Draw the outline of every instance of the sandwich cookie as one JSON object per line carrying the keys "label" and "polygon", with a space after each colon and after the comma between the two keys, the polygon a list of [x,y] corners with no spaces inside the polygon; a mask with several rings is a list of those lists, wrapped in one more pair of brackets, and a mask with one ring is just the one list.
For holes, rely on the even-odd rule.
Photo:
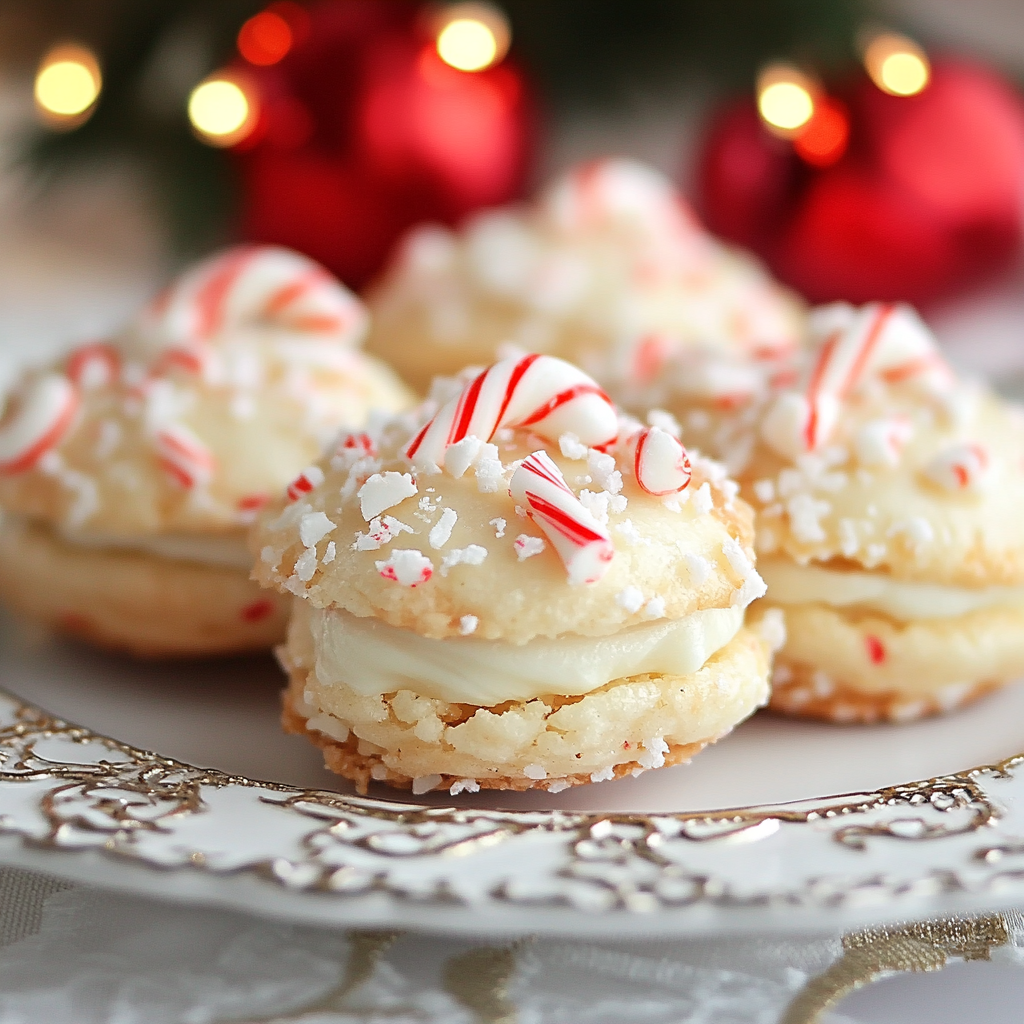
{"label": "sandwich cookie", "polygon": [[765,703],[771,641],[779,642],[777,616],[767,616],[760,633],[744,627],[744,610],[765,588],[753,565],[752,513],[719,465],[685,450],[673,434],[622,415],[590,377],[558,357],[531,354],[502,360],[476,376],[438,382],[423,408],[341,437],[332,455],[320,461],[316,487],[263,511],[252,536],[259,582],[296,599],[287,642],[278,652],[291,680],[285,695],[284,726],[322,747],[328,768],[355,781],[362,792],[373,779],[414,791],[543,788],[552,792],[685,761]]}
{"label": "sandwich cookie", "polygon": [[468,364],[487,365],[509,344],[520,351],[541,351],[573,361],[627,402],[657,379],[666,361],[678,348],[701,343],[753,352],[789,350],[803,335],[803,312],[798,301],[769,278],[751,258],[726,248],[706,233],[668,179],[646,166],[625,159],[606,159],[580,165],[556,181],[530,206],[504,208],[479,214],[457,233],[435,225],[413,230],[368,300],[373,318],[367,349],[391,363],[415,389],[424,393],[435,374],[455,374]]}
{"label": "sandwich cookie", "polygon": [[772,706],[784,712],[843,722],[904,721],[953,708],[1024,674],[1024,526],[1019,511],[1024,501],[1024,411],[1003,401],[980,384],[957,377],[942,359],[932,335],[909,306],[871,304],[858,309],[843,305],[823,307],[811,316],[814,343],[757,400],[753,434],[731,460],[740,475],[744,495],[757,507],[757,547],[768,594],[758,607],[784,610],[788,637],[776,661]]}
{"label": "sandwich cookie", "polygon": [[28,372],[10,394],[0,420],[0,597],[15,610],[98,644],[146,656],[201,655],[268,648],[284,635],[286,603],[252,583],[245,535],[260,507],[310,465],[341,425],[363,423],[374,406],[393,411],[407,403],[407,392],[389,370],[357,350],[368,321],[362,304],[317,264],[285,249],[252,246],[227,250],[189,270],[114,340],[81,346],[50,370]]}

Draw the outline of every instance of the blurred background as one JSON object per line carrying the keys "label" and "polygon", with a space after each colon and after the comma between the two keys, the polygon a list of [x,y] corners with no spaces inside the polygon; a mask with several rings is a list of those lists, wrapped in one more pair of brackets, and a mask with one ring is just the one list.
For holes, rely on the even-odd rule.
{"label": "blurred background", "polygon": [[573,0],[443,4],[398,0],[0,0],[0,353],[42,362],[59,347],[104,333],[144,302],[173,268],[221,243],[241,238],[291,245],[321,260],[354,288],[371,282],[404,229],[424,219],[456,223],[476,209],[516,199],[571,162],[615,153],[640,157],[673,176],[710,229],[757,252],[777,275],[815,300],[909,299],[923,307],[956,357],[1001,374],[1023,365],[1024,281],[1020,258],[1024,203],[1024,7],[1016,0],[715,0]]}

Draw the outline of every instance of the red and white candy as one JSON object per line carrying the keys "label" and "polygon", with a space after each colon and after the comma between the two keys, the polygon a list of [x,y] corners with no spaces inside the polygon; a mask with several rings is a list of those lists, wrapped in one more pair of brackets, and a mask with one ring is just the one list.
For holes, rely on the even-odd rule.
{"label": "red and white candy", "polygon": [[293,503],[306,494],[310,493],[324,481],[324,473],[320,468],[314,465],[306,468],[289,484],[286,491],[288,500]]}
{"label": "red and white candy", "polygon": [[237,246],[215,255],[183,274],[152,305],[146,316],[147,324],[166,345],[187,347],[209,341],[226,329],[258,325],[305,333],[326,335],[344,344],[356,343],[368,324],[365,309],[356,297],[317,263],[291,250],[272,246]]}
{"label": "red and white candy", "polygon": [[630,438],[629,444],[633,451],[635,477],[642,490],[654,496],[666,496],[679,493],[687,488],[692,477],[691,463],[685,448],[678,440],[665,430],[652,426],[642,430]]}
{"label": "red and white candy", "polygon": [[937,351],[932,335],[913,309],[904,305],[872,303],[853,313],[846,327],[834,330],[824,341],[813,369],[808,393],[811,397],[817,391],[829,392],[843,399],[868,376],[878,376],[891,383],[927,376],[931,378],[948,376],[948,371]]}
{"label": "red and white candy", "polygon": [[119,378],[121,370],[121,358],[116,349],[105,343],[97,342],[80,346],[71,353],[67,360],[66,371],[68,378],[77,386],[83,390],[107,386]]}
{"label": "red and white candy", "polygon": [[811,369],[807,388],[803,394],[791,393],[779,395],[762,423],[762,435],[773,448],[790,457],[816,449],[827,442],[839,418],[843,401],[867,380],[872,378],[889,384],[916,381],[934,389],[946,386],[953,377],[938,352],[932,335],[913,309],[904,305],[872,303],[858,310],[839,304],[816,311],[812,326],[819,332],[829,332],[821,344]]}
{"label": "red and white candy", "polygon": [[180,486],[188,490],[209,484],[216,469],[216,460],[212,453],[200,439],[185,426],[178,424],[162,428],[155,436],[155,445],[159,463],[166,473]]}
{"label": "red and white candy", "polygon": [[31,380],[19,393],[9,399],[7,409],[0,421],[0,474],[10,475],[26,471],[34,467],[45,454],[58,446],[71,428],[79,405],[79,391],[68,378],[60,374],[48,373]]}
{"label": "red and white candy", "polygon": [[612,402],[593,379],[571,364],[552,356],[531,354],[508,358],[493,365],[466,384],[461,393],[448,401],[411,441],[404,454],[418,466],[443,465],[446,449],[471,435],[487,443],[500,428],[528,428],[542,438],[553,441],[565,433],[572,433],[588,447],[605,447],[616,439],[618,431],[617,415]]}
{"label": "red and white candy", "polygon": [[924,468],[923,472],[927,479],[945,490],[953,492],[976,492],[982,487],[990,469],[990,458],[985,448],[976,443],[962,442],[950,446],[935,456]]}
{"label": "red and white candy", "polygon": [[527,457],[515,470],[510,481],[510,492],[514,500],[526,508],[528,515],[537,523],[559,555],[567,571],[570,585],[597,583],[607,571],[614,556],[614,549],[608,532],[583,505],[566,483],[559,469],[544,451],[538,451]]}

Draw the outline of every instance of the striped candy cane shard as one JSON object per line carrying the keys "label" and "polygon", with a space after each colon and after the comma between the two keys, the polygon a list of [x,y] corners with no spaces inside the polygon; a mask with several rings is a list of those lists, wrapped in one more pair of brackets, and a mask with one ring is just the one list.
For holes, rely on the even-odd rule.
{"label": "striped candy cane shard", "polygon": [[60,374],[50,373],[31,380],[20,392],[9,398],[7,407],[0,421],[0,474],[11,475],[26,471],[34,467],[44,455],[56,448],[65,438],[73,425],[80,401],[78,390],[68,378]]}
{"label": "striped candy cane shard", "polygon": [[306,494],[310,493],[324,481],[324,472],[316,465],[305,468],[288,486],[286,492],[289,502],[295,502]]}
{"label": "striped candy cane shard", "polygon": [[935,456],[924,468],[923,473],[929,481],[948,491],[955,492],[975,492],[981,489],[990,470],[990,458],[985,448],[976,443],[962,442],[950,446]]}
{"label": "striped candy cane shard", "polygon": [[692,474],[691,463],[685,448],[674,436],[657,427],[649,427],[640,431],[629,440],[634,452],[634,471],[637,482],[643,491],[654,496],[665,496],[681,492],[688,487]]}
{"label": "striped candy cane shard", "polygon": [[416,549],[398,549],[393,551],[387,560],[375,561],[375,566],[380,576],[386,579],[411,588],[430,580],[435,570],[432,561]]}
{"label": "striped candy cane shard", "polygon": [[442,466],[446,449],[471,435],[488,443],[500,428],[527,428],[546,440],[554,441],[569,431],[588,447],[603,447],[613,442],[618,434],[617,414],[611,401],[593,379],[571,364],[552,356],[530,354],[506,359],[494,364],[467,383],[461,393],[449,400],[410,442],[404,454],[417,466]]}
{"label": "striped candy cane shard", "polygon": [[311,334],[323,334],[346,345],[357,342],[367,327],[367,314],[359,300],[316,262],[289,250],[272,246],[238,246],[216,254],[187,272],[152,304],[145,321],[166,344],[188,348],[196,342],[207,343],[226,329],[258,325]]}
{"label": "striped candy cane shard", "polygon": [[863,466],[896,466],[899,462],[903,450],[913,434],[913,425],[909,418],[900,416],[870,421],[863,425],[857,432],[854,444],[858,460]]}
{"label": "striped candy cane shard", "polygon": [[762,421],[760,430],[763,440],[775,451],[787,458],[793,459],[820,446],[831,433],[839,417],[840,405],[837,396],[827,393],[818,394],[813,401],[806,396],[795,392],[785,392],[776,397]]}
{"label": "striped candy cane shard", "polygon": [[376,445],[372,437],[364,432],[346,432],[339,437],[335,446],[335,453],[358,452],[362,456],[374,457],[377,453]]}
{"label": "striped candy cane shard", "polygon": [[121,359],[119,353],[111,346],[105,343],[95,342],[78,347],[69,355],[66,366],[66,372],[69,379],[83,391],[110,385],[119,378],[121,370]]}
{"label": "striped candy cane shard", "polygon": [[816,333],[831,330],[820,345],[804,395],[782,395],[772,405],[762,424],[762,436],[776,451],[793,458],[803,452],[815,450],[827,442],[839,418],[842,402],[869,378],[890,384],[917,382],[933,390],[945,387],[953,378],[937,350],[931,333],[913,310],[908,306],[873,303],[856,310],[840,303],[817,312],[811,328]]}
{"label": "striped candy cane shard", "polygon": [[566,568],[570,585],[597,583],[607,571],[614,555],[614,549],[608,532],[583,505],[566,483],[559,469],[544,451],[537,451],[523,460],[513,473],[510,483],[510,493],[514,500],[523,505],[553,546]]}
{"label": "striped candy cane shard", "polygon": [[216,469],[216,460],[212,453],[192,431],[179,423],[159,430],[155,437],[155,445],[159,463],[171,479],[186,490],[207,485],[211,481]]}

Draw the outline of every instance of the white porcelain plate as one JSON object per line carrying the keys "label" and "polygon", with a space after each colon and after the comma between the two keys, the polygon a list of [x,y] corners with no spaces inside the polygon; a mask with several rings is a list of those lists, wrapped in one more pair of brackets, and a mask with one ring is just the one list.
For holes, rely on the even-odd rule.
{"label": "white porcelain plate", "polygon": [[953,716],[897,727],[832,727],[760,714],[690,764],[563,792],[415,798],[411,803],[382,788],[360,799],[322,768],[319,752],[277,726],[280,672],[270,658],[148,666],[105,655],[0,621],[0,766],[0,860],[108,887],[240,908],[312,922],[481,933],[660,934],[827,927],[1021,903],[1024,881],[1024,686],[1011,688]]}

